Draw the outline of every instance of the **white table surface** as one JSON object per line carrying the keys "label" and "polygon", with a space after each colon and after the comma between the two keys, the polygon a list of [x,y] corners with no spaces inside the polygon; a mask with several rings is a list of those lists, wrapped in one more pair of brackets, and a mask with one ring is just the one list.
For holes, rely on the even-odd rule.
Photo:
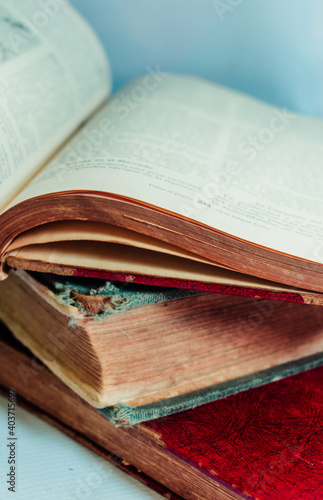
{"label": "white table surface", "polygon": [[7,400],[0,396],[0,499],[5,500],[97,500],[156,500],[164,498],[137,481],[47,423],[18,406],[16,408],[16,430],[17,442],[16,455],[17,463],[16,494],[7,490],[6,475],[9,471],[8,458],[8,419]]}

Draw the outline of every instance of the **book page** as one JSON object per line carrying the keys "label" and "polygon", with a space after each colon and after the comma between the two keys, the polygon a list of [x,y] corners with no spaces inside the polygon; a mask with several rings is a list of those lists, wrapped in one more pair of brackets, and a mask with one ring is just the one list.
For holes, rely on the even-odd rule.
{"label": "book page", "polygon": [[297,116],[283,109],[278,109],[238,93],[193,78],[165,75],[151,71],[146,76],[124,89],[107,106],[66,148],[41,174],[16,202],[42,194],[73,190],[93,190],[127,196],[185,216],[247,241],[306,259],[320,262],[320,243],[323,239],[322,199],[323,185],[322,163],[323,155],[323,121]]}
{"label": "book page", "polygon": [[41,2],[34,0],[0,0],[0,211],[13,194],[58,148],[71,134],[108,96],[110,85],[110,74],[106,58],[98,41],[88,26],[83,20],[65,0],[45,0]]}
{"label": "book page", "polygon": [[6,250],[6,254],[14,250],[33,245],[40,245],[55,242],[78,241],[104,242],[124,245],[177,256],[188,259],[213,265],[218,265],[211,261],[193,253],[179,248],[173,245],[165,243],[161,241],[134,231],[104,223],[87,221],[61,221],[42,225],[31,230],[26,231],[15,239]]}
{"label": "book page", "polygon": [[161,252],[158,248],[150,249],[134,246],[129,249],[129,245],[92,241],[62,241],[26,246],[9,252],[6,258],[9,266],[18,269],[45,272],[53,272],[50,270],[64,267],[97,270],[120,273],[126,275],[156,276],[162,278],[174,279],[203,283],[231,285],[244,288],[248,287],[278,292],[283,291],[294,293],[300,290],[244,274],[212,264],[194,259],[188,254],[177,252]]}

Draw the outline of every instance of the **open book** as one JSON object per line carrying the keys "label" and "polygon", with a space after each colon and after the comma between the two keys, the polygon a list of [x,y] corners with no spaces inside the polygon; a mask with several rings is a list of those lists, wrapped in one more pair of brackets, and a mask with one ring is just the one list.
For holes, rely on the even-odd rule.
{"label": "open book", "polygon": [[147,68],[146,74],[109,100],[111,75],[108,61],[91,30],[73,9],[63,1],[40,4],[34,0],[15,2],[15,9],[7,1],[0,0],[0,238],[1,278],[5,278],[10,267],[75,276],[88,276],[186,288],[193,288],[311,303],[323,303],[322,141],[323,121],[294,115],[283,109],[279,110],[244,95],[195,78],[161,73],[158,68]]}

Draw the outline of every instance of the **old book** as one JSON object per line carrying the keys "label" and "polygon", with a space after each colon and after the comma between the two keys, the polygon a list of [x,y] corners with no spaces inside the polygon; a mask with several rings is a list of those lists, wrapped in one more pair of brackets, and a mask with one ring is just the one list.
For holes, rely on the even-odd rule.
{"label": "old book", "polygon": [[50,275],[32,274],[19,270],[10,272],[9,278],[0,284],[0,317],[11,329],[17,338],[48,366],[52,371],[85,400],[102,411],[116,425],[130,425],[180,411],[294,374],[323,364],[323,307],[275,301],[260,301],[256,299],[176,289],[149,287],[108,282],[103,284],[101,280],[54,278]]}
{"label": "old book", "polygon": [[[10,267],[75,276],[88,276],[164,285],[309,302],[322,303],[323,282],[322,253],[323,224],[321,215],[322,169],[322,121],[294,115],[286,110],[274,108],[249,97],[193,77],[164,74],[157,68],[148,67],[146,74],[109,100],[111,77],[107,58],[91,29],[66,2],[26,0],[13,5],[1,0],[0,9],[3,37],[1,45],[0,148],[0,245],[1,277],[5,278]],[[39,31],[34,24],[40,14],[46,21],[46,30]]]}
{"label": "old book", "polygon": [[[168,498],[175,498],[179,495],[188,500],[224,500],[233,499],[270,500],[274,499],[285,500],[297,499],[310,500],[322,498],[323,451],[323,371],[322,367],[258,388],[183,412],[127,428],[114,426],[101,414],[81,399],[46,369],[33,361],[31,355],[3,334],[1,340],[0,358],[3,369],[0,373],[0,383],[2,387],[16,390],[18,401],[74,438],[112,461],[132,473]],[[158,483],[169,489],[167,494]]]}

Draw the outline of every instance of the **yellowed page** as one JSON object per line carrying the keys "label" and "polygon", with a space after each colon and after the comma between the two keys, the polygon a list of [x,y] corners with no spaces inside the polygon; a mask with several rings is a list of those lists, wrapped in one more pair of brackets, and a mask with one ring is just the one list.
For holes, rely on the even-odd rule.
{"label": "yellowed page", "polygon": [[123,90],[107,106],[42,173],[17,201],[41,194],[71,190],[90,190],[108,192],[133,198],[191,218],[234,236],[268,248],[313,261],[323,263],[323,209],[322,202],[323,180],[323,121],[293,115],[286,110],[280,110],[243,95],[194,78],[165,75],[151,68],[146,75]]}
{"label": "yellowed page", "polygon": [[108,96],[110,88],[110,72],[107,60],[97,39],[87,24],[66,1],[58,0],[40,2],[36,0],[0,0],[0,212],[4,209],[9,199],[70,135]]}
{"label": "yellowed page", "polygon": [[27,246],[10,252],[4,258],[12,257],[29,261],[24,268],[29,269],[28,265],[31,262],[68,266],[74,269],[78,267],[87,269],[112,271],[130,274],[136,274],[182,279],[182,280],[241,286],[267,290],[295,292],[295,290],[283,285],[264,280],[226,269],[200,262],[193,261],[188,257],[181,258],[177,256],[135,247],[131,248],[127,245],[98,242],[72,241]]}
{"label": "yellowed page", "polygon": [[83,221],[62,221],[58,222],[45,224],[23,233],[15,239],[11,245],[7,248],[6,253],[9,253],[13,251],[27,246],[68,241],[84,241],[114,243],[158,252],[185,258],[195,261],[206,263],[212,265],[219,265],[209,260],[201,257],[195,254],[172,245],[134,231],[104,223]]}

